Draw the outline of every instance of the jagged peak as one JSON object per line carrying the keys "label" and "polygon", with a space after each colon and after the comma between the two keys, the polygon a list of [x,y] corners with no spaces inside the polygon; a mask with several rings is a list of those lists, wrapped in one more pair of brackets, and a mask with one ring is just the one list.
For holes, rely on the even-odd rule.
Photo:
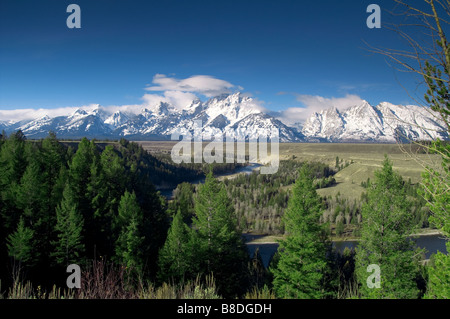
{"label": "jagged peak", "polygon": [[39,119],[40,120],[49,120],[52,118],[46,114]]}
{"label": "jagged peak", "polygon": [[83,109],[80,108],[76,110],[72,115],[72,116],[79,115],[86,115],[88,114],[87,111],[86,111]]}
{"label": "jagged peak", "polygon": [[[294,128],[280,121],[260,107],[259,101],[244,93],[236,92],[211,98],[204,102],[199,99],[194,100],[182,110],[164,101],[159,101],[151,105],[142,106],[142,110],[127,108],[110,108],[97,105],[84,106],[77,109],[71,116],[60,116],[54,120],[47,116],[34,120],[32,125],[27,128],[27,134],[41,134],[42,128],[50,128],[62,134],[84,128],[86,123],[90,125],[90,132],[100,132],[105,129],[114,130],[107,134],[115,134],[119,136],[127,136],[132,135],[141,137],[171,134],[176,129],[189,127],[189,122],[201,118],[205,127],[210,126],[218,128],[229,129],[242,126],[254,131],[259,128],[265,128],[278,127],[284,136],[294,136]],[[375,106],[370,105],[367,101],[363,100],[343,108],[339,105],[330,105],[326,108],[311,114],[302,127],[302,133],[308,138],[338,141],[354,140],[387,141],[393,140],[389,119],[394,117],[427,124],[431,130],[438,132],[440,123],[429,121],[430,114],[420,114],[421,106],[399,106],[386,102],[382,102]],[[419,138],[425,138],[425,134],[429,134],[428,130],[424,133],[411,126],[402,127],[409,136],[416,134]],[[449,134],[433,135],[445,139]],[[284,140],[289,142],[289,137]]]}
{"label": "jagged peak", "polygon": [[394,107],[399,105],[395,105],[389,102],[383,101],[384,102],[380,102],[378,105],[382,107]]}
{"label": "jagged peak", "polygon": [[252,98],[248,95],[241,92],[235,92],[233,93],[223,93],[217,96],[210,98],[207,102],[213,102],[226,101],[224,100],[231,101],[240,102],[244,100],[251,100]]}
{"label": "jagged peak", "polygon": [[340,113],[338,108],[337,107],[333,105],[333,106],[330,107],[330,108],[323,110],[323,115],[324,113],[329,114],[338,114]]}
{"label": "jagged peak", "polygon": [[362,106],[368,107],[366,106],[371,106],[371,105],[368,101],[363,99],[362,101],[361,99],[361,102],[357,104],[355,104],[355,106],[364,107]]}
{"label": "jagged peak", "polygon": [[211,100],[218,100],[216,101],[224,100],[230,97],[232,95],[229,93],[223,93],[219,95],[211,98]]}

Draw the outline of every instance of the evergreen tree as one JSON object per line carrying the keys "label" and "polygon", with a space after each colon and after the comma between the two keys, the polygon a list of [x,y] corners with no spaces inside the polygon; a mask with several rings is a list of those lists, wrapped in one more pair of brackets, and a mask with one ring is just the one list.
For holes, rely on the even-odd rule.
{"label": "evergreen tree", "polygon": [[92,203],[95,210],[95,217],[99,230],[100,250],[106,255],[112,256],[114,253],[114,245],[118,235],[113,223],[121,198],[125,191],[125,187],[130,183],[126,180],[130,177],[126,174],[125,165],[123,161],[116,152],[112,145],[107,145],[100,156],[100,161],[101,173],[91,171],[93,177],[92,185],[92,189],[97,190]]}
{"label": "evergreen tree", "polygon": [[151,179],[155,173],[154,158],[150,155],[140,146],[136,143],[132,143],[120,140],[120,152],[125,163],[127,174],[127,189],[135,192],[137,201],[142,211],[143,220],[141,229],[144,240],[142,247],[146,268],[146,273],[153,277],[157,274],[157,260],[158,252],[164,244],[169,226],[166,212],[163,208],[165,204],[165,199],[160,196],[156,191]]}
{"label": "evergreen tree", "polygon": [[41,164],[43,168],[42,171],[45,172],[46,183],[49,188],[49,193],[48,195],[52,212],[61,201],[64,185],[61,185],[60,177],[61,171],[66,169],[68,159],[66,150],[63,145],[60,144],[56,137],[55,133],[51,132],[42,142],[41,151]]}
{"label": "evergreen tree", "polygon": [[119,236],[117,243],[116,251],[119,262],[124,265],[132,271],[139,275],[142,275],[144,265],[143,261],[142,246],[144,238],[141,234],[139,227],[139,222],[137,218],[133,217],[130,221],[122,230]]}
{"label": "evergreen tree", "polygon": [[[420,194],[425,198],[432,213],[429,219],[430,224],[441,230],[444,236],[448,239],[450,236],[450,194],[449,190],[450,180],[450,145],[437,140],[432,145],[430,149],[432,153],[436,153],[441,155],[442,160],[440,169],[434,169],[428,168],[422,177],[422,188],[419,189]],[[448,254],[438,252],[434,257],[434,265],[428,268],[428,273],[429,277],[427,287],[426,298],[450,299],[450,245],[448,242],[446,246]]]}
{"label": "evergreen tree", "polygon": [[107,190],[107,200],[105,204],[105,211],[109,212],[116,211],[121,197],[125,190],[126,185],[129,184],[127,178],[130,178],[126,174],[124,161],[122,160],[111,145],[108,145],[102,153],[101,152],[100,159],[101,165],[104,177],[104,186]]}
{"label": "evergreen tree", "polygon": [[204,274],[213,273],[217,283],[219,292],[222,296],[227,297],[242,294],[246,284],[245,271],[248,260],[248,254],[237,226],[237,220],[230,200],[223,185],[213,177],[211,170],[206,177],[205,183],[199,186],[199,190],[195,199],[195,216],[193,220],[194,236],[197,237],[198,243],[196,255],[200,264],[199,269],[202,269]]}
{"label": "evergreen tree", "polygon": [[181,212],[183,219],[188,225],[191,224],[194,213],[194,194],[195,186],[189,183],[184,182],[178,185],[174,192],[174,199],[169,203],[168,212],[169,215],[174,216],[179,211]]}
{"label": "evergreen tree", "polygon": [[92,178],[93,173],[100,173],[99,164],[99,154],[93,141],[83,138],[78,145],[78,149],[74,155],[69,166],[68,177],[68,183],[70,186],[74,202],[77,206],[77,209],[83,218],[84,225],[82,234],[86,244],[86,255],[91,258],[96,258],[97,237],[99,230],[95,222],[95,208],[93,208],[93,203],[94,199],[97,194],[97,187],[99,184],[96,179],[97,175]]}
{"label": "evergreen tree", "polygon": [[184,223],[180,209],[174,217],[171,227],[169,229],[167,239],[159,254],[158,263],[159,268],[158,279],[162,282],[167,282],[171,281],[180,282],[184,280],[193,279],[193,274],[196,274],[196,270],[193,262],[194,245],[192,241],[194,238],[191,234],[191,229]]}
{"label": "evergreen tree", "polygon": [[25,137],[21,131],[11,134],[4,142],[0,150],[0,195],[2,203],[2,210],[0,213],[3,217],[5,230],[5,233],[10,233],[17,224],[21,215],[21,211],[17,206],[17,194],[20,181],[27,167],[27,158],[25,150]]}
{"label": "evergreen tree", "polygon": [[120,233],[116,243],[116,258],[117,262],[128,267],[141,276],[144,267],[143,254],[143,245],[144,237],[140,228],[143,219],[142,212],[137,202],[136,195],[137,194],[126,191],[122,197],[118,208],[117,227]]}
{"label": "evergreen tree", "polygon": [[111,232],[112,221],[114,213],[110,209],[108,202],[109,185],[106,182],[105,173],[101,164],[100,157],[95,149],[90,166],[89,182],[87,186],[86,200],[90,202],[88,214],[89,222],[86,228],[90,238],[94,244],[89,246],[89,251],[93,252],[93,259],[98,258],[98,256],[112,255]]}
{"label": "evergreen tree", "polygon": [[[428,267],[428,276],[427,289],[426,293],[424,297],[427,299],[450,299],[450,258],[448,254],[444,254],[438,251],[433,257],[433,265]],[[446,245],[447,252],[450,252],[450,243],[447,242]]]}
{"label": "evergreen tree", "polygon": [[33,237],[34,233],[33,230],[25,226],[24,220],[25,219],[21,218],[14,233],[10,234],[7,239],[7,247],[9,256],[13,257],[15,266],[18,268],[13,271],[20,271],[22,267],[22,264],[29,266],[32,266],[33,261],[34,257],[33,246]]}
{"label": "evergreen tree", "polygon": [[19,182],[16,195],[16,204],[19,209],[29,211],[29,217],[34,219],[33,223],[36,222],[38,218],[42,217],[42,212],[47,215],[49,210],[48,185],[45,178],[48,172],[41,166],[40,150],[32,144],[27,144],[25,147],[28,159],[28,164]]}
{"label": "evergreen tree", "polygon": [[[361,238],[356,253],[356,264],[355,269],[358,281],[361,285],[360,290],[362,297],[373,298],[396,298],[405,299],[418,297],[419,291],[415,280],[418,272],[418,262],[414,257],[415,253],[413,249],[414,243],[407,237],[413,233],[415,226],[409,212],[409,203],[406,196],[401,176],[393,171],[392,164],[386,156],[381,170],[375,172],[375,180],[370,183],[367,192],[367,202],[362,205],[362,220]],[[372,264],[378,265],[381,271],[380,276],[380,288],[370,288],[366,281],[371,274],[367,272],[367,267]]]}
{"label": "evergreen tree", "polygon": [[61,266],[66,266],[73,263],[79,264],[84,261],[85,247],[82,234],[84,223],[83,218],[78,209],[78,207],[75,201],[73,192],[70,185],[66,185],[63,194],[63,198],[61,204],[57,207],[56,212],[57,222],[55,227],[57,234],[57,241],[53,242],[54,250],[52,254],[57,264]]}
{"label": "evergreen tree", "polygon": [[24,216],[34,233],[39,234],[33,241],[33,245],[38,264],[41,269],[48,269],[50,262],[48,257],[48,253],[51,249],[50,241],[54,239],[52,236],[54,232],[54,228],[56,223],[55,208],[50,206],[50,193],[49,186],[46,179],[47,172],[43,168],[41,164],[41,153],[39,149],[36,145],[29,143],[26,148],[28,155],[28,165],[21,179],[17,189],[16,198],[16,204],[18,208],[22,210],[22,216]]}
{"label": "evergreen tree", "polygon": [[27,157],[25,151],[25,137],[21,131],[12,134],[8,137],[3,131],[0,152],[0,240],[0,274],[7,272],[8,259],[7,238],[7,234],[13,233],[16,229],[23,211],[17,205],[17,194],[21,178],[27,166]]}
{"label": "evergreen tree", "polygon": [[323,226],[319,224],[321,208],[321,201],[315,189],[309,166],[304,164],[299,172],[299,176],[293,188],[291,197],[283,219],[287,236],[284,240],[280,241],[279,252],[279,258],[276,269],[272,269],[274,274],[273,285],[277,296],[282,298],[315,299],[323,298],[329,294],[325,281],[328,268],[327,253],[330,246]]}
{"label": "evergreen tree", "polygon": [[11,134],[4,142],[1,149],[0,156],[0,168],[1,166],[0,175],[0,186],[4,187],[5,186],[14,182],[18,183],[25,170],[27,166],[27,161],[25,149],[25,142],[26,138],[20,130],[15,133]]}

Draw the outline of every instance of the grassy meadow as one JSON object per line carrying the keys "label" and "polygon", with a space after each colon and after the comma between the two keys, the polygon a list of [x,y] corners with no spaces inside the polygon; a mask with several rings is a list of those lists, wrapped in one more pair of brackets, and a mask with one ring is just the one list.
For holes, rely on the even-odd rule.
{"label": "grassy meadow", "polygon": [[280,160],[284,159],[293,158],[303,161],[320,161],[335,167],[337,156],[341,164],[352,163],[335,174],[337,185],[330,187],[318,190],[319,194],[323,196],[333,195],[334,196],[339,193],[343,196],[349,198],[359,198],[363,190],[361,183],[373,178],[375,171],[380,168],[386,153],[393,163],[393,168],[406,180],[411,179],[411,183],[418,183],[421,178],[421,174],[424,170],[423,163],[432,163],[438,161],[440,157],[427,154],[418,154],[417,148],[410,146],[390,144],[301,144],[287,143],[289,144],[280,144]]}
{"label": "grassy meadow", "polygon": [[[421,174],[424,170],[423,163],[433,163],[439,160],[438,156],[426,154],[419,154],[418,148],[413,145],[383,144],[361,144],[339,143],[280,143],[279,147],[280,161],[284,160],[293,159],[300,161],[318,161],[327,164],[333,168],[336,164],[336,157],[338,157],[340,165],[346,166],[335,175],[337,184],[335,186],[319,189],[318,192],[321,196],[326,196],[330,195],[334,197],[338,193],[342,196],[351,199],[355,198],[359,199],[363,190],[360,182],[366,182],[368,178],[373,178],[375,170],[379,169],[386,153],[393,163],[394,170],[398,171],[402,175],[405,180],[411,179],[411,183],[418,183],[421,178]],[[161,153],[170,154],[172,147],[178,142],[172,141],[144,141],[138,142],[145,149],[151,153]]]}

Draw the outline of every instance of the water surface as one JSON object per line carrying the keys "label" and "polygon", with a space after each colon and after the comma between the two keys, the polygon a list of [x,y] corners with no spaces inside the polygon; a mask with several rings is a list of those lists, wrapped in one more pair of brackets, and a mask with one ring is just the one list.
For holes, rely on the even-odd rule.
{"label": "water surface", "polygon": [[[425,248],[425,258],[429,259],[431,255],[436,253],[439,251],[443,253],[447,253],[446,245],[446,239],[441,235],[427,235],[416,238],[411,239],[416,243],[416,247]],[[251,258],[258,247],[264,264],[267,267],[271,258],[278,248],[278,243],[256,243],[248,242],[247,245],[250,256]],[[346,247],[350,249],[354,248],[358,245],[358,241],[334,241],[333,244],[339,252],[343,252]],[[245,235],[245,240],[250,241],[256,239],[263,236],[257,236]]]}

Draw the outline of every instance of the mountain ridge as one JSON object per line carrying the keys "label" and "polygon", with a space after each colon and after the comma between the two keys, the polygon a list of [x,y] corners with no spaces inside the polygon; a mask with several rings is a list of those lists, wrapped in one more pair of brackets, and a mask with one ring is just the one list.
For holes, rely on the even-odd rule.
{"label": "mountain ridge", "polygon": [[8,121],[0,121],[0,129],[9,133],[20,129],[29,138],[43,138],[52,130],[59,138],[79,138],[84,137],[117,139],[122,137],[135,140],[170,140],[172,134],[177,132],[181,135],[188,132],[193,133],[197,121],[202,121],[204,138],[221,133],[237,138],[237,131],[247,130],[248,138],[256,138],[260,135],[271,136],[272,129],[279,129],[279,142],[370,142],[393,143],[399,140],[426,140],[438,138],[449,139],[445,126],[431,110],[412,105],[404,106],[383,102],[375,106],[370,105],[367,101],[341,109],[331,107],[312,113],[300,127],[293,127],[285,124],[281,117],[271,115],[252,98],[239,92],[232,94],[223,94],[203,102],[197,99],[184,109],[179,109],[165,102],[132,110],[109,110],[99,105],[94,105],[90,110],[78,109],[66,116],[51,117],[47,115],[36,119],[16,122]]}

